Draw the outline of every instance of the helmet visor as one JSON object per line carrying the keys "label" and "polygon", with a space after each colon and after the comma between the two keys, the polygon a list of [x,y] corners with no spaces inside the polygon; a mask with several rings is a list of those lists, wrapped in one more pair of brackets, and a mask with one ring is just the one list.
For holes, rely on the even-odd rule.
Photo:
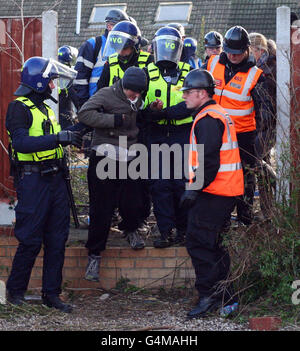
{"label": "helmet visor", "polygon": [[176,64],[179,62],[181,56],[183,44],[181,39],[175,36],[169,35],[164,35],[154,38],[153,43],[154,57],[155,63],[162,61],[170,61]]}
{"label": "helmet visor", "polygon": [[77,74],[77,71],[55,60],[51,59],[49,59],[49,61],[42,75],[43,78],[48,79],[53,79],[51,80],[58,78],[60,79],[60,89],[64,89],[71,85],[72,81],[76,78]]}
{"label": "helmet visor", "polygon": [[138,45],[138,38],[127,33],[111,30],[108,35],[103,53],[103,60],[107,60],[109,56],[115,53],[119,54],[122,50],[127,48],[130,47],[134,47],[137,43]]}

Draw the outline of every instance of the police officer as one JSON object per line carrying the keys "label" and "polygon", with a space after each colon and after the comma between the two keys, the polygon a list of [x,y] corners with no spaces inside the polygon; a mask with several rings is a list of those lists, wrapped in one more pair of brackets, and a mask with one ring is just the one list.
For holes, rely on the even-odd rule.
{"label": "police officer", "polygon": [[78,73],[76,78],[74,81],[74,87],[76,91],[78,100],[78,105],[81,107],[88,99],[91,96],[97,91],[97,82],[102,72],[105,61],[103,58],[103,52],[105,47],[108,34],[117,23],[125,20],[129,21],[128,15],[123,11],[119,9],[110,9],[105,17],[106,29],[104,34],[100,36],[90,38],[80,47],[75,69]]}
{"label": "police officer", "polygon": [[[182,40],[183,41],[184,41],[186,37],[185,30],[184,26],[180,23],[173,22],[175,23],[168,23],[167,26],[168,27],[174,28],[178,30],[181,36]],[[185,46],[183,46],[181,55],[180,60],[182,62],[184,62],[189,63],[189,59],[190,59],[188,52],[188,51]]]}
{"label": "police officer", "polygon": [[[75,115],[75,110],[77,102],[76,94],[73,86],[68,86],[62,90],[59,86],[59,121],[62,130],[74,125]],[[78,50],[74,47],[66,45],[58,48],[58,61],[67,66],[70,67],[74,66],[78,53]]]}
{"label": "police officer", "polygon": [[201,59],[196,56],[197,45],[197,41],[194,38],[188,37],[184,39],[184,46],[188,60],[188,62],[192,68],[200,68],[202,64],[202,63]]}
{"label": "police officer", "polygon": [[52,109],[43,101],[50,99],[57,102],[50,94],[54,86],[53,80],[57,78],[63,78],[66,83],[76,77],[76,71],[62,65],[57,61],[40,57],[32,57],[25,62],[21,74],[21,83],[15,93],[18,98],[9,104],[6,119],[6,125],[11,141],[11,155],[14,165],[14,172],[18,202],[15,209],[16,213],[15,235],[19,242],[7,283],[8,299],[11,303],[18,305],[24,303],[24,295],[27,289],[33,265],[42,245],[44,246],[42,293],[43,303],[49,307],[53,307],[64,312],[71,312],[72,307],[60,300],[65,244],[68,236],[70,213],[67,188],[64,176],[65,168],[63,147],[71,144],[81,148],[81,140],[79,133],[66,130],[62,132]]}
{"label": "police officer", "polygon": [[110,86],[123,77],[124,73],[128,67],[135,66],[141,68],[146,67],[149,63],[153,61],[153,56],[147,52],[141,51],[140,47],[141,43],[141,33],[138,27],[135,23],[128,21],[122,21],[114,26],[113,30],[109,34],[103,55],[108,59],[103,67],[103,71],[97,85],[98,89],[105,87]]}
{"label": "police officer", "polygon": [[[74,87],[77,97],[77,101],[76,105],[80,108],[97,90],[97,83],[102,72],[105,61],[103,54],[108,34],[112,29],[116,23],[129,19],[128,15],[122,10],[116,8],[108,11],[108,12],[105,18],[106,26],[104,34],[100,36],[90,38],[80,47],[75,69],[78,73],[76,78],[74,81]],[[84,138],[84,149],[85,157],[87,158],[90,151],[91,137],[91,133],[87,133]]]}
{"label": "police officer", "polygon": [[234,26],[227,31],[223,43],[223,52],[218,56],[214,55],[210,57],[205,66],[213,75],[216,81],[216,86],[214,98],[228,113],[234,122],[236,130],[243,165],[245,182],[245,196],[237,201],[237,218],[242,224],[247,225],[251,224],[253,217],[253,202],[255,187],[255,179],[254,170],[256,165],[256,161],[254,147],[256,132],[256,119],[267,118],[270,112],[268,95],[265,91],[264,80],[261,69],[256,66],[254,57],[249,54],[250,40],[247,31],[242,27],[238,26]]}
{"label": "police officer", "polygon": [[[244,188],[242,167],[234,124],[225,110],[213,100],[215,83],[212,75],[207,70],[197,69],[192,71],[186,76],[183,86],[183,97],[188,108],[194,109],[193,115],[194,121],[191,129],[190,140],[189,163],[189,184],[181,199],[181,207],[189,209],[186,240],[186,246],[195,270],[196,279],[195,286],[199,294],[199,301],[195,308],[188,313],[188,318],[202,317],[222,306],[222,315],[226,315],[238,306],[234,297],[232,287],[221,286],[220,282],[227,279],[230,265],[230,259],[227,251],[222,245],[222,230],[235,202],[235,196],[243,194]],[[204,144],[203,155],[199,150],[198,146]]]}
{"label": "police officer", "polygon": [[204,38],[205,56],[205,62],[209,59],[211,55],[220,55],[220,54],[222,51],[223,36],[219,33],[215,31],[211,31],[207,33]]}
{"label": "police officer", "polygon": [[[153,43],[155,62],[147,66],[147,72],[149,79],[149,84],[145,100],[145,110],[143,114],[146,118],[154,116],[153,121],[148,129],[148,146],[150,152],[152,144],[166,144],[170,146],[178,143],[183,151],[184,144],[188,144],[188,137],[192,121],[192,117],[188,115],[183,115],[177,119],[173,119],[172,114],[164,113],[168,109],[172,108],[182,101],[183,105],[182,93],[179,90],[182,86],[184,78],[191,68],[189,64],[179,61],[182,51],[183,43],[181,35],[175,28],[169,27],[163,27],[156,32]],[[170,161],[170,179],[164,179],[162,170],[165,165],[160,154],[158,179],[150,179],[150,191],[153,203],[153,208],[157,223],[161,236],[154,240],[154,247],[161,248],[168,247],[174,243],[174,239],[173,234],[175,229],[177,230],[176,237],[176,242],[181,243],[184,238],[186,226],[186,212],[179,209],[179,201],[184,189],[184,182],[182,178],[178,179],[175,175],[174,159]],[[159,103],[164,111],[162,116],[158,113],[153,113],[151,109],[155,109]],[[182,158],[181,163],[182,175],[184,167]]]}

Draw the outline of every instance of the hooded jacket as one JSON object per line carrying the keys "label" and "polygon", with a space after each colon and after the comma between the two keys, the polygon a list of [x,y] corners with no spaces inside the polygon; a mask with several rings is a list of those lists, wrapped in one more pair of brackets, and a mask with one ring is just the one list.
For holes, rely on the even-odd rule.
{"label": "hooded jacket", "polygon": [[131,103],[127,98],[123,91],[121,79],[111,86],[100,89],[82,106],[78,114],[79,121],[95,129],[94,130],[91,146],[94,146],[104,144],[119,145],[119,136],[126,136],[128,146],[129,146],[137,142],[137,137],[139,129],[136,125],[136,120],[137,112],[142,105],[142,98],[139,99],[133,107]]}

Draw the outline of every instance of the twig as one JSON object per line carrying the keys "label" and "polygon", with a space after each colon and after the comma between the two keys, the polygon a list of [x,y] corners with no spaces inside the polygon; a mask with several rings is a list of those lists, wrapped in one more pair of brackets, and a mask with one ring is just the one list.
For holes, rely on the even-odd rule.
{"label": "twig", "polygon": [[152,326],[141,328],[136,329],[132,329],[132,331],[144,331],[153,330],[168,329],[172,329],[175,327],[171,325],[164,325],[162,326]]}

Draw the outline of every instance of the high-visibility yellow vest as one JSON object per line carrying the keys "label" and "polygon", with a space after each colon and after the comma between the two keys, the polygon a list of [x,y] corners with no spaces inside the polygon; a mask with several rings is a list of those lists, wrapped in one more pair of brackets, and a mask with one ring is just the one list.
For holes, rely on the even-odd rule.
{"label": "high-visibility yellow vest", "polygon": [[[109,66],[110,72],[110,77],[109,86],[114,85],[115,81],[120,79],[124,77],[124,72],[120,66],[119,63],[118,57],[119,53],[115,53],[111,55],[110,55],[108,59]],[[150,53],[146,52],[140,51],[138,59],[138,67],[142,69],[143,68],[145,67],[147,62],[150,55]]]}
{"label": "high-visibility yellow vest", "polygon": [[[169,107],[177,104],[183,101],[181,88],[182,88],[184,79],[191,68],[189,64],[183,62],[179,62],[178,67],[181,72],[178,80],[176,85],[166,82],[162,76],[158,67],[154,63],[150,63],[147,67],[149,78],[149,85],[147,93],[145,100],[144,108],[145,108],[158,98],[163,102],[163,108]],[[175,119],[171,120],[171,124],[176,125],[180,125],[194,122],[192,116],[179,120]],[[164,119],[161,120],[156,123],[164,125],[168,124],[168,121]]]}
{"label": "high-visibility yellow vest", "polygon": [[[55,115],[53,111],[49,106],[45,104],[48,113],[48,117],[44,114],[35,106],[33,102],[26,97],[20,97],[16,99],[16,100],[21,102],[27,106],[32,114],[33,119],[31,127],[29,129],[29,136],[37,137],[45,135],[42,126],[43,122],[49,118],[51,122],[50,134],[56,134],[61,131],[61,127],[57,121]],[[63,158],[63,148],[60,144],[57,148],[49,150],[42,151],[31,153],[22,153],[13,151],[13,155],[16,155],[18,161],[33,161],[37,162],[42,161],[54,159],[59,159]]]}

